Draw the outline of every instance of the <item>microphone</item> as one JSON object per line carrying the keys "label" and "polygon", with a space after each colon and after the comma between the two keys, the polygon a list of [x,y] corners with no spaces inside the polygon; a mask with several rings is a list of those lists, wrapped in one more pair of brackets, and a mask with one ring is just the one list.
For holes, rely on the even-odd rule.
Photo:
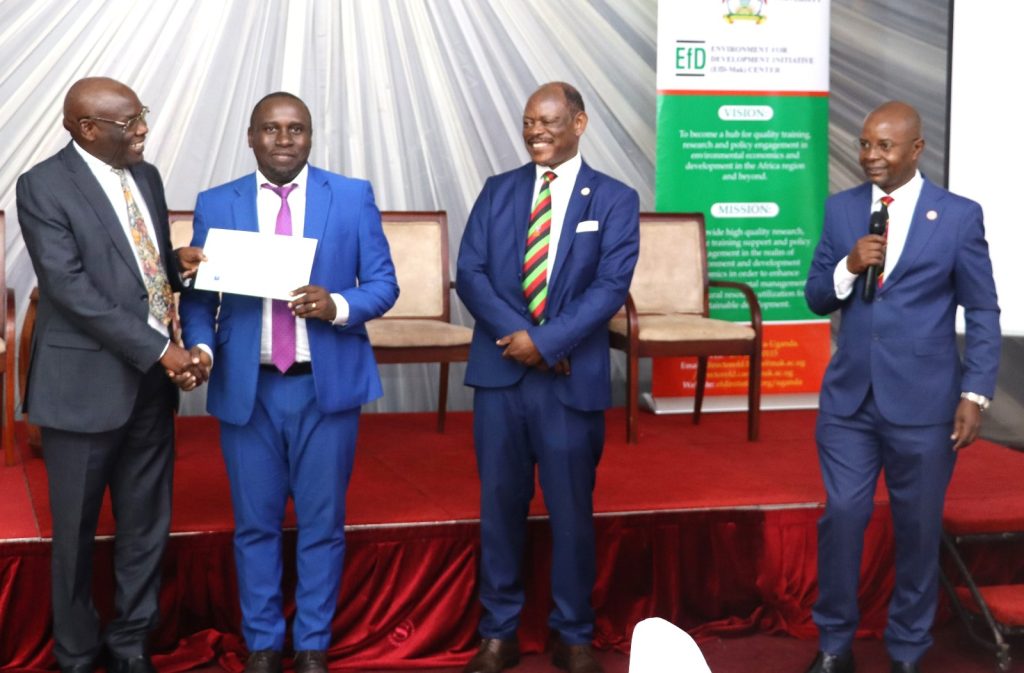
{"label": "microphone", "polygon": [[[863,288],[862,297],[865,302],[872,302],[877,288],[877,278],[883,269],[882,265],[868,267],[865,278],[865,283]],[[883,235],[885,231],[887,216],[880,210],[872,213],[869,222],[869,234],[878,235]]]}

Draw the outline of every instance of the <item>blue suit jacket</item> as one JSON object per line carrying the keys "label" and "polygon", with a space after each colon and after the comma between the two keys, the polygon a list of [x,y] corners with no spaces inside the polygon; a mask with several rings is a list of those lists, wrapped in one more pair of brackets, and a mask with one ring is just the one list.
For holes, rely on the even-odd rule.
{"label": "blue suit jacket", "polygon": [[[326,414],[356,407],[382,396],[381,384],[364,323],[385,313],[396,302],[398,291],[394,269],[369,182],[348,178],[309,166],[304,237],[318,239],[310,283],[342,295],[350,306],[349,321],[340,328],[320,320],[308,320],[307,327],[318,408]],[[261,298],[193,290],[183,295],[180,310],[186,347],[204,343],[214,348],[214,365],[209,383],[207,405],[210,413],[231,424],[245,424],[252,414],[258,376],[263,303]],[[252,174],[199,194],[195,210],[193,246],[203,246],[210,227],[258,231],[256,177]]]}
{"label": "blue suit jacket", "polygon": [[[477,387],[504,387],[518,382],[528,369],[511,359],[503,359],[495,340],[525,328],[548,365],[569,358],[572,374],[556,378],[556,394],[564,405],[583,410],[602,410],[611,404],[607,322],[623,306],[639,251],[639,200],[635,190],[593,169],[583,162],[565,215],[554,268],[550,270],[546,320],[542,326],[533,325],[521,287],[521,269],[536,174],[534,163],[488,179],[471,212],[460,247],[457,274],[457,292],[476,320],[465,384]],[[597,220],[597,231],[577,232],[579,222]]]}
{"label": "blue suit jacket", "polygon": [[[811,310],[823,315],[841,309],[838,345],[825,374],[820,401],[821,411],[848,417],[857,411],[870,388],[885,419],[901,425],[920,425],[952,422],[961,392],[973,392],[993,397],[1000,350],[999,308],[984,231],[982,209],[977,203],[944,190],[925,179],[903,252],[871,304],[862,301],[863,273],[850,296],[841,301],[835,296],[833,274],[837,264],[867,232],[871,198],[870,182],[837,194],[827,200],[824,226],[804,291]],[[962,361],[955,338],[955,313],[958,305],[965,307],[966,345]]]}

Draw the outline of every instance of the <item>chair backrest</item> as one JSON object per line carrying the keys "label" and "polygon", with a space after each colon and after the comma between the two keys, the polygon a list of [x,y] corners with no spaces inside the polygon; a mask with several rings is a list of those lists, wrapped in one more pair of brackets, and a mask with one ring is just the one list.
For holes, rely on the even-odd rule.
{"label": "chair backrest", "polygon": [[[6,297],[6,263],[5,265],[6,239],[5,212],[0,208],[0,242],[3,245],[0,245],[0,298]],[[3,316],[0,316],[0,320],[2,320]],[[13,347],[13,345],[8,345],[8,347]]]}
{"label": "chair backrest", "polygon": [[708,315],[707,271],[704,216],[700,213],[641,213],[640,218],[640,254],[629,291],[640,314],[656,314],[679,313]]}
{"label": "chair backrest", "polygon": [[191,242],[193,234],[193,211],[173,211],[169,211],[170,233],[172,245],[172,249],[189,246]]}
{"label": "chair backrest", "polygon": [[385,211],[381,213],[384,232],[388,241],[400,291],[396,304],[382,317],[387,318],[430,318],[448,321],[450,313],[450,284],[447,216],[445,211],[424,212],[420,211]]}

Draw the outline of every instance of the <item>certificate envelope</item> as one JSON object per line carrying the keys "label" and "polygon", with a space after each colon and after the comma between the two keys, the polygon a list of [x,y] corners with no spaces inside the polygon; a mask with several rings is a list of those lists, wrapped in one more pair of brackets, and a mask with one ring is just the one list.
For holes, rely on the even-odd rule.
{"label": "certificate envelope", "polygon": [[210,228],[202,251],[208,259],[198,267],[194,288],[219,292],[287,300],[292,299],[290,292],[309,283],[317,243],[316,239],[226,229]]}

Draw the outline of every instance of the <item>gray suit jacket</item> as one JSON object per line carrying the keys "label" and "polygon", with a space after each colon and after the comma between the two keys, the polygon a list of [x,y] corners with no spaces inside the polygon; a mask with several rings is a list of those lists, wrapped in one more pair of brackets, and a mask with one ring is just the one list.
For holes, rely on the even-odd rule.
{"label": "gray suit jacket", "polygon": [[[142,377],[159,359],[168,340],[148,324],[148,297],[132,248],[106,195],[78,152],[71,144],[19,177],[17,184],[17,207],[21,230],[39,283],[39,304],[24,406],[36,425],[74,432],[101,432],[117,428],[128,422]],[[180,277],[170,241],[167,211],[161,178],[156,168],[146,162],[129,168],[155,221],[156,240],[173,290],[180,290]]]}

